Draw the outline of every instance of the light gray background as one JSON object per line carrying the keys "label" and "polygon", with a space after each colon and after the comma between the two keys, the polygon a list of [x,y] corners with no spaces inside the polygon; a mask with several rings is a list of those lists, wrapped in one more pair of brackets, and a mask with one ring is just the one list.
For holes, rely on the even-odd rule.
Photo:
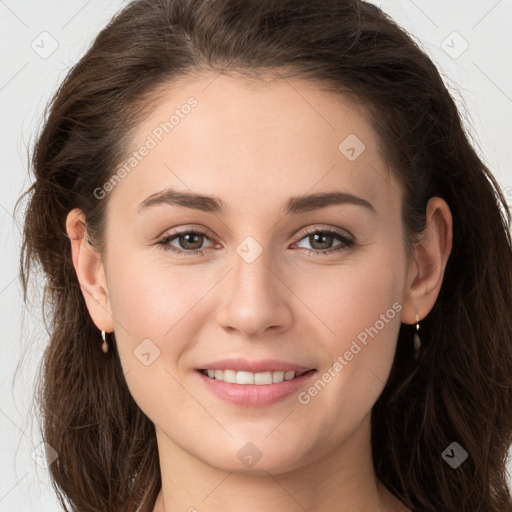
{"label": "light gray background", "polygon": [[[46,467],[39,467],[32,456],[41,450],[33,413],[29,409],[34,378],[47,338],[37,307],[27,311],[23,304],[18,276],[18,263],[21,223],[12,216],[15,201],[29,184],[27,173],[27,150],[31,145],[45,105],[70,66],[83,54],[94,36],[126,1],[119,0],[0,0],[0,117],[0,232],[1,254],[0,277],[0,324],[2,330],[0,372],[0,512],[47,512],[61,510],[52,492]],[[429,0],[384,0],[377,3],[415,37],[441,70],[450,89],[468,121],[467,128],[482,158],[494,172],[512,203],[512,75],[511,71],[512,53],[512,0]],[[27,356],[13,383],[13,376],[22,352],[28,346]]]}

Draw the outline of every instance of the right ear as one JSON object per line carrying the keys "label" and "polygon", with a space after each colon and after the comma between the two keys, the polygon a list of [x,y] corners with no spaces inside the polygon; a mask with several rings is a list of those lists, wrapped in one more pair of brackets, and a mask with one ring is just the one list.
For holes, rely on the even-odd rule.
{"label": "right ear", "polygon": [[68,213],[66,220],[66,230],[71,242],[72,262],[91,318],[99,330],[111,332],[115,329],[112,317],[105,271],[100,252],[94,248],[87,236],[86,219],[81,209],[75,208]]}

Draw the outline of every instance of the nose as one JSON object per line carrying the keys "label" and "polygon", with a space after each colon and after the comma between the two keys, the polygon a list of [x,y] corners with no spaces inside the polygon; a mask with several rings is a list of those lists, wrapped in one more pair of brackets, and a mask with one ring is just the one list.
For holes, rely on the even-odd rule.
{"label": "nose", "polygon": [[246,259],[238,254],[234,254],[232,268],[224,280],[224,284],[220,290],[221,296],[220,305],[217,310],[217,322],[223,328],[246,338],[254,339],[263,337],[269,331],[274,336],[279,332],[288,329],[292,322],[291,300],[293,296],[287,283],[286,272],[279,271],[280,266],[274,262],[270,261],[269,251],[263,250],[259,256],[253,261]]}

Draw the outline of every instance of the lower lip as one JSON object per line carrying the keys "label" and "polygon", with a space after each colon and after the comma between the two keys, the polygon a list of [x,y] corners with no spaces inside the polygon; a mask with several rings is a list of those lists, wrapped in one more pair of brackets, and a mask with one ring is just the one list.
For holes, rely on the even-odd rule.
{"label": "lower lip", "polygon": [[210,378],[199,371],[196,372],[206,387],[213,393],[222,399],[240,406],[260,407],[272,404],[277,402],[296,392],[308,382],[316,372],[316,370],[310,370],[304,374],[291,380],[271,384],[257,385],[234,384]]}

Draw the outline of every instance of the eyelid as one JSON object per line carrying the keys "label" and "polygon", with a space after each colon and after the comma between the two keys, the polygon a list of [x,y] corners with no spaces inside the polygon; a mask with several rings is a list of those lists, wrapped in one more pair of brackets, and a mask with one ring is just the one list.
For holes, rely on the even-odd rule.
{"label": "eyelid", "polygon": [[191,224],[189,225],[181,225],[177,227],[168,228],[165,230],[154,239],[154,243],[158,243],[166,239],[173,239],[183,234],[195,233],[196,234],[201,235],[210,240],[213,245],[219,245],[216,241],[216,237],[209,229],[202,225]]}
{"label": "eyelid", "polygon": [[[202,225],[198,225],[190,224],[192,225],[179,226],[175,228],[168,228],[155,238],[158,240],[169,237],[173,237],[185,233],[197,232],[197,233],[205,236],[212,241],[214,237],[209,229]],[[321,231],[331,231],[336,233],[341,236],[355,241],[355,237],[351,233],[344,229],[332,226],[310,225],[309,226],[300,230],[297,235],[299,241],[306,236]],[[194,227],[198,226],[198,228]]]}
{"label": "eyelid", "polygon": [[163,237],[167,236],[180,234],[184,232],[187,233],[193,231],[200,231],[204,234],[208,234],[209,237],[211,237],[212,233],[207,227],[200,224],[191,224],[187,225],[180,225],[176,227],[171,227],[166,229],[159,234],[156,239],[164,238]]}
{"label": "eyelid", "polygon": [[[214,247],[219,247],[219,244],[215,242],[214,238],[208,234],[210,230],[202,225],[200,229],[190,226],[180,226],[172,229],[172,233],[168,233],[167,229],[158,239],[156,245],[162,245],[164,249],[183,256],[190,256],[199,254],[203,255],[205,250]],[[338,227],[330,226],[311,225],[301,230],[296,236],[297,240],[292,245],[298,244],[309,235],[317,233],[327,233],[331,236],[337,237],[342,243],[341,247],[325,249],[326,250],[301,248],[300,249],[308,251],[308,254],[313,253],[323,254],[334,253],[347,249],[356,244],[355,238],[351,233],[344,229]],[[200,249],[189,250],[177,248],[171,245],[170,241],[177,238],[182,234],[195,234],[203,237],[209,240],[213,245]]]}
{"label": "eyelid", "polygon": [[355,242],[355,237],[348,231],[342,228],[331,226],[312,225],[305,228],[298,233],[299,241],[306,236],[314,233],[321,232],[328,232],[335,233],[339,236],[350,240]]}
{"label": "eyelid", "polygon": [[[167,231],[165,232],[158,238],[156,243],[167,240],[174,240],[178,238],[184,234],[193,234],[201,236],[208,240],[212,245],[203,249],[198,249],[198,251],[201,251],[211,247],[219,246],[219,243],[215,242],[214,238],[208,234],[208,230],[199,229],[190,227],[185,229],[177,228],[171,232],[167,233]],[[193,250],[186,251],[182,249],[176,249],[192,253]]]}

